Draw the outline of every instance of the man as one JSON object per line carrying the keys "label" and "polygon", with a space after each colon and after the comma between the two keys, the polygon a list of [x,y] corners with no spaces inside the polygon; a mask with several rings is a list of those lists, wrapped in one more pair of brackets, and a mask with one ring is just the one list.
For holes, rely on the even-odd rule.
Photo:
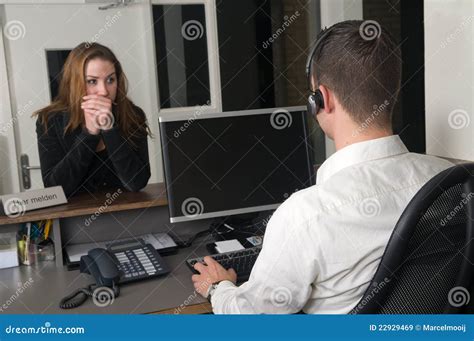
{"label": "man", "polygon": [[363,26],[368,22],[348,21],[336,24],[322,33],[309,59],[308,68],[311,89],[310,106],[325,134],[335,142],[337,152],[327,159],[317,172],[316,185],[295,193],[278,208],[268,223],[262,250],[248,281],[237,287],[235,283],[236,276],[234,270],[226,270],[210,257],[204,258],[205,264],[196,264],[195,268],[200,274],[192,276],[195,288],[203,296],[209,292],[214,313],[295,313],[302,310],[306,313],[348,313],[354,308],[367,288],[377,268],[387,243],[401,213],[418,190],[437,173],[451,166],[449,162],[431,156],[409,153],[399,137],[392,132],[391,117],[400,87],[401,69],[399,50],[387,32],[377,25],[370,30]]}

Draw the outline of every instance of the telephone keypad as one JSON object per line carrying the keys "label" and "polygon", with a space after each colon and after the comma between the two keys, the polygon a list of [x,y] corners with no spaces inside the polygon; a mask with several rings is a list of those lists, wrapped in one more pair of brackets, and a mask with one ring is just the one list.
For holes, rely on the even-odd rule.
{"label": "telephone keypad", "polygon": [[124,273],[120,281],[122,283],[163,275],[170,272],[170,271],[159,254],[149,243],[138,247],[116,252],[114,254],[118,262],[118,269]]}

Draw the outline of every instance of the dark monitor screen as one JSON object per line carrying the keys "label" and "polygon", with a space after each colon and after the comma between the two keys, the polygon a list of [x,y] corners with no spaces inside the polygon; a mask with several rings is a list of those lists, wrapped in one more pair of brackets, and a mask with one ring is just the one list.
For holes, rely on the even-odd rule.
{"label": "dark monitor screen", "polygon": [[233,215],[275,209],[294,192],[312,185],[314,180],[305,107],[280,109],[268,109],[210,114],[201,114],[197,112],[188,119],[170,118],[160,118],[160,128],[165,176],[171,222]]}

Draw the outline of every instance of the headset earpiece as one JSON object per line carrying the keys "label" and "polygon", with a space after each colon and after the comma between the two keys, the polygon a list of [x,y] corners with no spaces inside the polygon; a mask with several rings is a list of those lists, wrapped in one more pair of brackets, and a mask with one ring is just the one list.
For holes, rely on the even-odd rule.
{"label": "headset earpiece", "polygon": [[323,96],[320,90],[318,89],[313,93],[309,95],[308,100],[307,109],[308,107],[308,112],[312,115],[317,115],[321,109],[325,108],[324,107],[324,101]]}
{"label": "headset earpiece", "polygon": [[[313,61],[314,56],[316,51],[320,45],[326,38],[330,33],[333,27],[323,30],[320,36],[317,40],[313,48],[308,56],[306,67],[306,73],[308,81],[309,89],[311,89],[311,69]],[[317,115],[320,109],[325,108],[323,96],[320,90],[318,88],[316,91],[311,93],[308,98],[307,109],[308,107],[308,112],[312,115]]]}

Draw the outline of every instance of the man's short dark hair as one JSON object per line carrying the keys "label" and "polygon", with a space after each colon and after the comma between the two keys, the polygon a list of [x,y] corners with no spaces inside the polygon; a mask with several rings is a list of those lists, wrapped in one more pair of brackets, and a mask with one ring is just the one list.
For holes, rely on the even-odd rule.
{"label": "man's short dark hair", "polygon": [[[391,127],[391,118],[394,106],[400,89],[401,71],[401,64],[400,51],[390,34],[375,21],[364,21],[352,20],[338,23],[326,30],[330,30],[320,43],[314,54],[312,68],[315,79],[318,85],[324,85],[334,92],[342,106],[349,114],[355,122],[361,124],[369,120],[381,128]],[[321,31],[320,38],[327,31]]]}

